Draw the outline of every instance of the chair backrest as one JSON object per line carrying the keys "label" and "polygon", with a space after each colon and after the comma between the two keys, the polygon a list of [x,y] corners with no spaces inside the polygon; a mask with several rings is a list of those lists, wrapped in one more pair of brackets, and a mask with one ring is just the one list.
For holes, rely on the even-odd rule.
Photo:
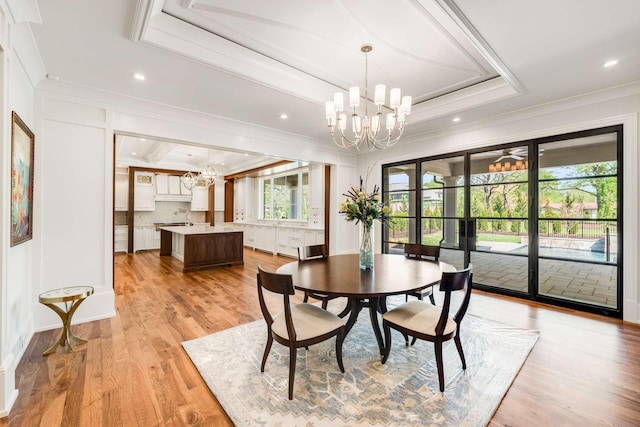
{"label": "chair backrest", "polygon": [[440,250],[440,246],[432,245],[426,245],[406,243],[404,247],[404,253],[407,258],[411,258],[427,260],[432,261],[438,261],[439,257]]}
{"label": "chair backrest", "polygon": [[445,296],[440,319],[435,329],[436,333],[441,335],[445,328],[449,314],[451,302],[451,295],[453,291],[459,291],[464,290],[465,293],[462,302],[453,318],[459,326],[467,310],[469,303],[472,287],[472,264],[468,264],[470,265],[465,269],[453,272],[443,272],[440,283],[440,291],[445,292]]}
{"label": "chair backrest", "polygon": [[265,320],[269,326],[273,323],[273,317],[266,303],[264,296],[263,288],[270,292],[283,295],[283,305],[289,339],[295,342],[296,336],[291,314],[290,298],[295,292],[292,280],[292,276],[287,274],[280,274],[268,271],[258,264],[257,283],[258,294],[260,306]]}
{"label": "chair backrest", "polygon": [[314,245],[308,246],[298,247],[298,257],[299,261],[304,261],[314,259],[319,259],[328,257],[328,252],[326,244],[320,244],[318,245]]}

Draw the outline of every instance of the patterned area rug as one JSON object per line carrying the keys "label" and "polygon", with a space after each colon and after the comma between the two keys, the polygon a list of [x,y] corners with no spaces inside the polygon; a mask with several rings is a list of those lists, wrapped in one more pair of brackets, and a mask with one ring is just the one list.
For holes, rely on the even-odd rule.
{"label": "patterned area rug", "polygon": [[[538,332],[516,328],[468,315],[463,319],[461,337],[468,367],[463,371],[453,340],[444,344],[444,351],[446,388],[444,393],[439,392],[437,371],[432,343],[420,341],[407,348],[400,333],[392,332],[392,347],[389,359],[383,366],[367,312],[363,310],[343,345],[343,358],[346,374],[340,373],[335,357],[335,339],[298,351],[293,401],[287,399],[289,351],[275,341],[263,375],[259,372],[266,339],[266,324],[260,320],[186,342],[182,344],[208,386],[237,426],[482,426],[489,422],[538,338]],[[329,305],[338,308],[338,299]]]}

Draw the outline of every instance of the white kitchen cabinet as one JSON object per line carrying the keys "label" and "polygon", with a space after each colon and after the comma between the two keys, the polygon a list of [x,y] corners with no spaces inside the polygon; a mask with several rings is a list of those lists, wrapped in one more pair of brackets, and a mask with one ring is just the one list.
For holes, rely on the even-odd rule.
{"label": "white kitchen cabinet", "polygon": [[324,243],[324,230],[304,230],[304,246],[308,246],[322,244]]}
{"label": "white kitchen cabinet", "polygon": [[181,189],[183,186],[180,180],[180,176],[175,175],[172,175],[168,176],[168,184],[169,194],[174,195],[180,195],[182,194]]}
{"label": "white kitchen cabinet", "polygon": [[304,235],[304,231],[301,229],[282,227],[277,228],[277,253],[294,257],[298,257],[298,247],[305,246]]}
{"label": "white kitchen cabinet", "polygon": [[128,211],[128,173],[123,173],[117,172],[115,175],[115,192],[114,211]]}
{"label": "white kitchen cabinet", "polygon": [[128,225],[115,225],[114,228],[114,253],[122,252],[127,253],[128,249]]}
{"label": "white kitchen cabinet", "polygon": [[159,195],[165,195],[169,194],[169,176],[165,174],[156,174],[156,178],[155,176],[156,181],[155,186],[156,184],[156,194]]}
{"label": "white kitchen cabinet", "polygon": [[134,253],[141,250],[145,250],[160,249],[160,230],[156,231],[156,226],[134,226]]}
{"label": "white kitchen cabinet", "polygon": [[134,211],[155,211],[155,195],[156,191],[155,186],[155,174],[147,172],[135,172],[134,177],[135,177],[134,194]]}
{"label": "white kitchen cabinet", "polygon": [[206,187],[196,186],[192,188],[191,211],[208,211],[209,207],[209,189]]}
{"label": "white kitchen cabinet", "polygon": [[225,186],[224,182],[216,182],[214,189],[215,196],[214,199],[214,211],[225,211]]}
{"label": "white kitchen cabinet", "polygon": [[234,221],[246,221],[251,222],[255,220],[256,218],[254,194],[255,194],[254,189],[255,182],[253,178],[248,177],[240,179],[234,181]]}

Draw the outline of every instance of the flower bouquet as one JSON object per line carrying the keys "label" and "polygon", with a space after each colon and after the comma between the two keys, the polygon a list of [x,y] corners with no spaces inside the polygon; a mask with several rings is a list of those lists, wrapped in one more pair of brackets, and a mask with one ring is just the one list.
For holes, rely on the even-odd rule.
{"label": "flower bouquet", "polygon": [[373,269],[373,224],[374,220],[378,220],[388,225],[390,221],[389,208],[381,202],[380,189],[376,184],[371,192],[366,192],[362,177],[360,177],[360,183],[359,187],[352,187],[343,195],[347,197],[339,206],[339,213],[344,214],[347,221],[356,221],[356,224],[361,223],[361,228],[360,251],[359,256],[361,269],[366,270]]}

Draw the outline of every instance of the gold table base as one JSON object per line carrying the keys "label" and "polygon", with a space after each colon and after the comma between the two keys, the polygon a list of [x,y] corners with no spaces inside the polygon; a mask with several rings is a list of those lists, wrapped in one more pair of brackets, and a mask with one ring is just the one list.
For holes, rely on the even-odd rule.
{"label": "gold table base", "polygon": [[[47,306],[57,313],[62,321],[63,329],[58,340],[42,354],[45,356],[56,352],[58,346],[67,347],[68,353],[73,350],[72,341],[76,344],[86,343],[88,341],[78,337],[72,333],[71,328],[72,317],[80,305],[87,297],[93,293],[93,287],[87,286],[80,287],[64,288],[46,292],[40,295],[39,299],[40,303]],[[56,305],[56,303],[64,303],[64,309]]]}

